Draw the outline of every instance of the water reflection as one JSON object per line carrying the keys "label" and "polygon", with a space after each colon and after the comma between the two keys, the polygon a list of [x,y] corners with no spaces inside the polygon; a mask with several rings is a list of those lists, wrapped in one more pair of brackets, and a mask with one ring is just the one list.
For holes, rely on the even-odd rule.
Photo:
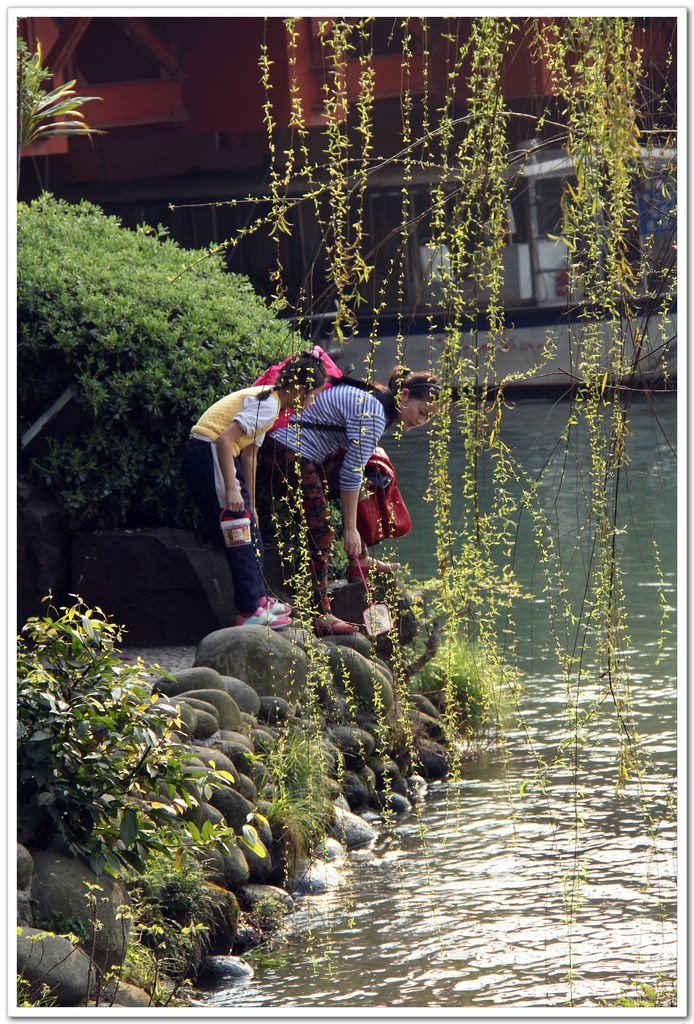
{"label": "water reflection", "polygon": [[[659,402],[657,423],[645,402],[635,403],[621,511],[628,530],[620,542],[629,610],[631,725],[654,770],[616,792],[619,728],[602,683],[586,673],[578,697],[579,710],[594,708],[586,747],[569,743],[566,768],[553,771],[545,793],[530,784],[521,799],[520,782],[532,779],[537,756],[552,760],[572,734],[566,716],[566,688],[548,644],[546,607],[541,599],[526,603],[517,613],[518,649],[526,684],[519,725],[509,731],[504,746],[463,764],[460,783],[432,786],[420,813],[398,823],[392,844],[347,860],[348,887],[330,898],[306,899],[293,921],[294,933],[282,948],[284,964],[257,967],[254,979],[208,998],[213,1006],[336,1007],[525,1007],[573,1004],[591,1006],[633,988],[636,981],[654,982],[660,972],[674,978],[676,875],[675,826],[667,812],[674,785],[676,738],[675,633],[662,637],[651,538],[657,539],[668,605],[675,606],[675,402]],[[398,551],[422,577],[434,572],[428,505],[422,501],[422,438],[409,434],[393,447],[403,490],[416,523],[412,535],[401,542]],[[569,407],[527,402],[508,417],[505,438],[531,475],[544,466]],[[544,474],[541,496],[556,508],[564,538],[574,539],[585,501],[576,479],[550,464]],[[536,555],[527,532],[521,531],[515,569],[528,588],[537,589]],[[581,792],[573,774],[573,759],[578,760]],[[453,465],[462,459],[462,449],[453,451]]]}

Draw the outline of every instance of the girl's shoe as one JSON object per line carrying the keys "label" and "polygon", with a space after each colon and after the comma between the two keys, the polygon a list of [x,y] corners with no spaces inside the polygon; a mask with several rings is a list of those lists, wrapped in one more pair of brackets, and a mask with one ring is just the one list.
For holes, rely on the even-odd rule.
{"label": "girl's shoe", "polygon": [[281,601],[273,595],[268,595],[261,600],[261,607],[269,609],[273,615],[281,617],[289,616],[293,609],[291,605]]}
{"label": "girl's shoe", "polygon": [[291,621],[290,617],[274,615],[270,608],[259,606],[254,613],[239,614],[234,621],[234,626],[253,625],[263,625],[273,629],[279,629],[291,625]]}
{"label": "girl's shoe", "polygon": [[325,614],[315,617],[313,625],[315,635],[319,636],[342,635],[350,635],[358,632],[358,625],[338,618],[331,614]]}
{"label": "girl's shoe", "polygon": [[[400,563],[394,562],[384,562],[370,557],[367,562],[361,565],[361,570],[365,575],[372,572],[379,574],[393,572],[400,567]],[[346,577],[348,582],[356,582],[360,581],[362,577],[356,560],[350,560],[347,570]]]}

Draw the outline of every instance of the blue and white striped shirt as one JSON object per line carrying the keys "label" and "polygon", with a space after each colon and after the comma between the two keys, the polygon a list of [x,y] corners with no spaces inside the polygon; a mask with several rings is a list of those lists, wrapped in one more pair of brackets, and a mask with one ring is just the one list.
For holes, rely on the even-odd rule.
{"label": "blue and white striped shirt", "polygon": [[[364,466],[375,449],[386,426],[386,417],[382,403],[370,393],[348,385],[337,385],[320,392],[311,406],[298,417],[294,414],[286,427],[275,430],[271,436],[281,444],[305,458],[320,463],[329,455],[341,448],[347,450],[340,472],[340,488],[346,491],[357,491],[362,485]],[[341,430],[300,429],[302,423],[340,426]]]}

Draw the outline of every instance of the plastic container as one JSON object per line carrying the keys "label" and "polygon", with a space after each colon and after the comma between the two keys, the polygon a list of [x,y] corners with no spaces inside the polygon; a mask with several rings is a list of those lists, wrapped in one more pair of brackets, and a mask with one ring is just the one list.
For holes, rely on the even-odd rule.
{"label": "plastic container", "polygon": [[241,547],[251,544],[251,521],[247,513],[243,512],[238,514],[226,513],[232,517],[219,521],[222,532],[225,547],[230,548]]}

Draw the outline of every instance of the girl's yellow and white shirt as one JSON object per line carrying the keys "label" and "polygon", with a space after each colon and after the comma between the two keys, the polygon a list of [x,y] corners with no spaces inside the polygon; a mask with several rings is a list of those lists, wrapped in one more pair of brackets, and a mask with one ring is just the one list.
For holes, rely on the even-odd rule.
{"label": "girl's yellow and white shirt", "polygon": [[244,435],[234,444],[233,456],[237,457],[242,449],[253,443],[258,447],[262,445],[266,433],[273,425],[280,413],[279,400],[275,392],[259,402],[256,396],[267,391],[267,386],[255,386],[227,395],[208,408],[191,431],[191,437],[214,442],[235,420],[244,431]]}

